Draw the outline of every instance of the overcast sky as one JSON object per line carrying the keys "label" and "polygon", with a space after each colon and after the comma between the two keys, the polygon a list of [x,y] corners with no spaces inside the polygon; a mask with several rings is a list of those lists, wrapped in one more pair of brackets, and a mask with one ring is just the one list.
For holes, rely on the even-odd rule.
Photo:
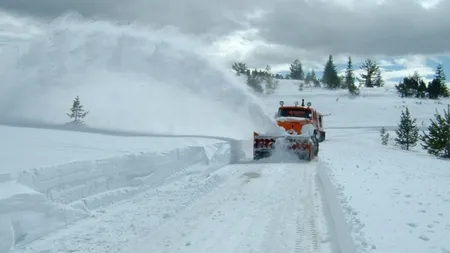
{"label": "overcast sky", "polygon": [[156,26],[173,25],[179,27],[184,32],[198,34],[209,34],[218,41],[215,46],[230,59],[243,60],[251,66],[259,67],[268,64],[274,65],[289,63],[297,58],[311,65],[322,63],[331,52],[340,61],[344,61],[346,56],[351,55],[357,59],[378,55],[404,57],[411,55],[444,55],[450,53],[450,0],[431,0],[420,3],[412,0],[388,0],[384,1],[368,0],[248,0],[32,0],[0,0],[0,8],[6,10],[48,19],[54,18],[67,11],[74,10],[88,17],[101,17],[118,20],[126,20],[144,22]]}

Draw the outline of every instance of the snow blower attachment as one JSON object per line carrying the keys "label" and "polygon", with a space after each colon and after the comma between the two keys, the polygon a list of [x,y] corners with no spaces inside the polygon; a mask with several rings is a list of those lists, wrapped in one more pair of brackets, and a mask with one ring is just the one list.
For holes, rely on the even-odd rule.
{"label": "snow blower attachment", "polygon": [[254,160],[269,157],[277,150],[282,149],[297,155],[300,159],[311,160],[318,155],[319,149],[319,143],[325,140],[325,132],[322,125],[323,115],[312,108],[309,101],[305,107],[304,100],[303,98],[300,107],[296,101],[294,106],[285,106],[283,101],[280,101],[280,107],[275,117],[279,126],[285,129],[287,135],[278,136],[264,135],[254,132],[254,145],[253,152]]}

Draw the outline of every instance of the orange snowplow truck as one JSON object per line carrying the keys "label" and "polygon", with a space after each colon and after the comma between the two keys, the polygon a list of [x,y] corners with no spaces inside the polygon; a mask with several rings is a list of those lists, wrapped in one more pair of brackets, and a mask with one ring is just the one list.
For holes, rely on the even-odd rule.
{"label": "orange snowplow truck", "polygon": [[323,115],[312,108],[309,101],[305,107],[304,100],[302,98],[302,104],[298,106],[298,102],[291,106],[285,106],[283,101],[280,101],[280,106],[275,116],[278,125],[286,130],[286,135],[280,136],[261,135],[255,132],[254,133],[254,141],[253,156],[255,160],[271,156],[275,149],[284,149],[297,155],[301,159],[311,160],[318,155],[319,149],[319,142],[325,141],[325,132],[323,128]]}

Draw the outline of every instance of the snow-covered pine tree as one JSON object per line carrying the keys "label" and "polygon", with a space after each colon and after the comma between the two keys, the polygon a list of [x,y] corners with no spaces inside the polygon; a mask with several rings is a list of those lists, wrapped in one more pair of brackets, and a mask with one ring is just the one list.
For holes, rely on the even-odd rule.
{"label": "snow-covered pine tree", "polygon": [[341,85],[339,76],[337,70],[337,68],[333,61],[333,57],[334,56],[330,55],[328,60],[325,65],[323,73],[322,81],[328,89],[336,89],[340,87]]}
{"label": "snow-covered pine tree", "polygon": [[419,129],[416,124],[416,119],[412,119],[409,110],[407,106],[406,110],[401,112],[401,117],[400,122],[396,131],[397,138],[396,136],[395,140],[396,144],[397,144],[403,149],[409,150],[411,148],[409,147],[414,147],[416,145],[419,138]]}
{"label": "snow-covered pine tree", "polygon": [[382,70],[378,69],[375,75],[375,80],[373,84],[376,87],[383,87],[384,85],[384,81],[382,77],[381,71]]}
{"label": "snow-covered pine tree", "polygon": [[437,69],[436,67],[435,77],[434,79],[438,80],[439,84],[439,89],[438,94],[439,92],[439,96],[445,97],[449,97],[450,95],[449,87],[448,86],[446,82],[446,77],[442,64],[438,64]]}
{"label": "snow-covered pine tree", "polygon": [[263,80],[261,71],[260,73],[255,69],[254,71],[253,69],[247,77],[247,82],[246,80],[247,85],[253,89],[256,93],[260,94],[264,93],[264,89],[262,85]]}
{"label": "snow-covered pine tree", "polygon": [[298,89],[299,91],[303,91],[304,89],[304,83],[300,81],[298,83]]}
{"label": "snow-covered pine tree", "polygon": [[278,80],[274,78],[269,76],[264,79],[265,83],[265,87],[266,95],[270,95],[274,93],[278,88],[279,86],[279,82]]}
{"label": "snow-covered pine tree", "polygon": [[290,75],[291,79],[296,80],[303,80],[305,79],[305,75],[303,69],[302,63],[297,58],[290,66]]}
{"label": "snow-covered pine tree", "polygon": [[429,134],[424,133],[420,138],[422,142],[422,147],[430,154],[447,158],[450,158],[450,105],[447,110],[448,111],[444,110],[444,116],[440,115],[437,111],[434,116],[435,116],[435,122],[430,118],[431,124],[428,128]]}
{"label": "snow-covered pine tree", "polygon": [[376,75],[379,70],[379,67],[376,62],[370,59],[367,59],[362,65],[360,68],[360,70],[365,71],[361,74],[360,74],[362,81],[363,79],[363,84],[365,87],[369,87],[371,88],[375,86],[375,79]]}
{"label": "snow-covered pine tree", "polygon": [[386,131],[385,127],[382,127],[380,131],[380,134],[382,145],[387,145],[389,140],[389,133],[387,132]]}
{"label": "snow-covered pine tree", "polygon": [[267,65],[264,72],[263,77],[264,83],[265,81],[265,89],[266,95],[268,95],[272,94],[277,90],[279,86],[279,82],[274,76],[271,72],[271,69],[269,65]]}
{"label": "snow-covered pine tree", "polygon": [[235,74],[239,76],[242,75],[246,75],[248,73],[248,69],[245,63],[241,62],[235,62],[234,64],[233,62],[232,69],[237,73]]}
{"label": "snow-covered pine tree", "polygon": [[359,87],[355,85],[355,77],[353,68],[352,61],[351,57],[349,57],[345,76],[345,83],[348,90],[351,95],[355,96],[360,94]]}
{"label": "snow-covered pine tree", "polygon": [[313,80],[312,78],[312,74],[311,72],[307,72],[306,76],[305,77],[305,84],[309,85],[312,84]]}
{"label": "snow-covered pine tree", "polygon": [[88,114],[88,111],[85,111],[80,101],[79,96],[78,96],[73,100],[73,104],[71,110],[70,108],[70,113],[67,113],[68,117],[73,119],[75,119],[71,122],[77,124],[82,124],[84,123],[82,119]]}

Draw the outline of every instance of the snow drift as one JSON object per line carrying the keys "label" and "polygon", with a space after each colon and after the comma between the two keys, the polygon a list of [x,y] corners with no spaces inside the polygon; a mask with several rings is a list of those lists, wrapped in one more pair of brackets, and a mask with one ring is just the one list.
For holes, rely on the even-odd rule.
{"label": "snow drift", "polygon": [[[12,39],[9,47],[3,47],[0,54],[2,60],[0,92],[0,118],[35,120],[60,124],[69,121],[66,115],[75,96],[79,95],[82,103],[90,112],[85,122],[93,127],[170,134],[196,134],[220,136],[235,138],[248,138],[253,130],[268,131],[274,126],[272,119],[264,113],[260,102],[245,85],[242,80],[237,78],[227,68],[207,54],[206,45],[197,39],[179,33],[176,29],[168,27],[159,30],[155,30],[135,24],[116,24],[104,21],[91,21],[75,14],[68,14],[57,19],[48,24],[38,23],[31,28],[29,18],[26,22],[30,30],[28,35],[21,36],[21,44]],[[14,33],[15,26],[10,25],[20,23],[21,19],[7,15],[2,22],[10,22],[4,26],[13,30],[6,33]]]}

